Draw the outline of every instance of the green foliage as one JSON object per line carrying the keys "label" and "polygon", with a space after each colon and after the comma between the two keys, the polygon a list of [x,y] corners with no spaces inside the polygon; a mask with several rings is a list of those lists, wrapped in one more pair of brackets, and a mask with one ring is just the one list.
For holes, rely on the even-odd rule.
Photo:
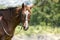
{"label": "green foliage", "polygon": [[31,25],[35,24],[33,25],[41,25],[42,22],[46,24],[44,25],[54,25],[52,26],[56,25],[54,26],[60,26],[59,23],[60,25],[60,7],[59,9],[60,5],[60,1],[58,0],[57,1],[56,3],[56,0],[55,1],[53,0],[35,0],[36,3],[35,4],[34,8],[32,10],[31,22],[30,23]]}
{"label": "green foliage", "polygon": [[16,30],[15,31],[15,35],[19,34],[22,35],[28,35],[29,36],[33,34],[33,35],[40,34],[60,34],[60,27],[55,27],[51,26],[53,27],[49,26],[43,26],[38,25],[34,26],[30,26],[28,30],[26,31],[25,32],[22,28],[21,30],[21,26],[17,26]]}

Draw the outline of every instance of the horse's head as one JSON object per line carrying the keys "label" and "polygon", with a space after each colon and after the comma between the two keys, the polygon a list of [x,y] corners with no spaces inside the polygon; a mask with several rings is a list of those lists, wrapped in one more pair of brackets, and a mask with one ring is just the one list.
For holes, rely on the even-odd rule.
{"label": "horse's head", "polygon": [[26,4],[25,6],[23,2],[22,7],[22,21],[24,30],[27,30],[29,27],[28,22],[29,24],[31,12],[31,7],[28,7]]}

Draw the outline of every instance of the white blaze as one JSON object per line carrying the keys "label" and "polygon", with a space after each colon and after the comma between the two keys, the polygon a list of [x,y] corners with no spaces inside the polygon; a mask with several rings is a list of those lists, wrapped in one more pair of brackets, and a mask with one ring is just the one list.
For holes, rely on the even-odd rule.
{"label": "white blaze", "polygon": [[2,20],[2,16],[0,16],[0,22]]}
{"label": "white blaze", "polygon": [[27,29],[28,26],[28,14],[29,14],[28,10],[26,11],[25,12],[26,17],[25,20],[26,18],[25,23]]}

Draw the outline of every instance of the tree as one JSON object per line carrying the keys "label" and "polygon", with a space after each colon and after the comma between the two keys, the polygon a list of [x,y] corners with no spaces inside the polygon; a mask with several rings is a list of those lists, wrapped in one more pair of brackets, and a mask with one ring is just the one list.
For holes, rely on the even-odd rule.
{"label": "tree", "polygon": [[50,25],[59,25],[60,27],[59,23],[60,25],[60,15],[59,17],[60,13],[60,7],[59,9],[60,5],[60,0],[57,0],[57,3],[56,0],[34,0],[36,1],[35,6],[32,10],[31,23],[36,25],[37,24],[41,24],[41,22],[47,23],[46,24],[47,26],[50,22]]}

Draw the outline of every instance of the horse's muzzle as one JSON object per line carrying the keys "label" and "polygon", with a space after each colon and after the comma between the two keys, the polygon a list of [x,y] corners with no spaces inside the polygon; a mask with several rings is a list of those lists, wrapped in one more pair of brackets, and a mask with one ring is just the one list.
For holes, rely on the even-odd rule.
{"label": "horse's muzzle", "polygon": [[24,27],[22,28],[26,31],[30,28],[28,27],[22,26]]}

